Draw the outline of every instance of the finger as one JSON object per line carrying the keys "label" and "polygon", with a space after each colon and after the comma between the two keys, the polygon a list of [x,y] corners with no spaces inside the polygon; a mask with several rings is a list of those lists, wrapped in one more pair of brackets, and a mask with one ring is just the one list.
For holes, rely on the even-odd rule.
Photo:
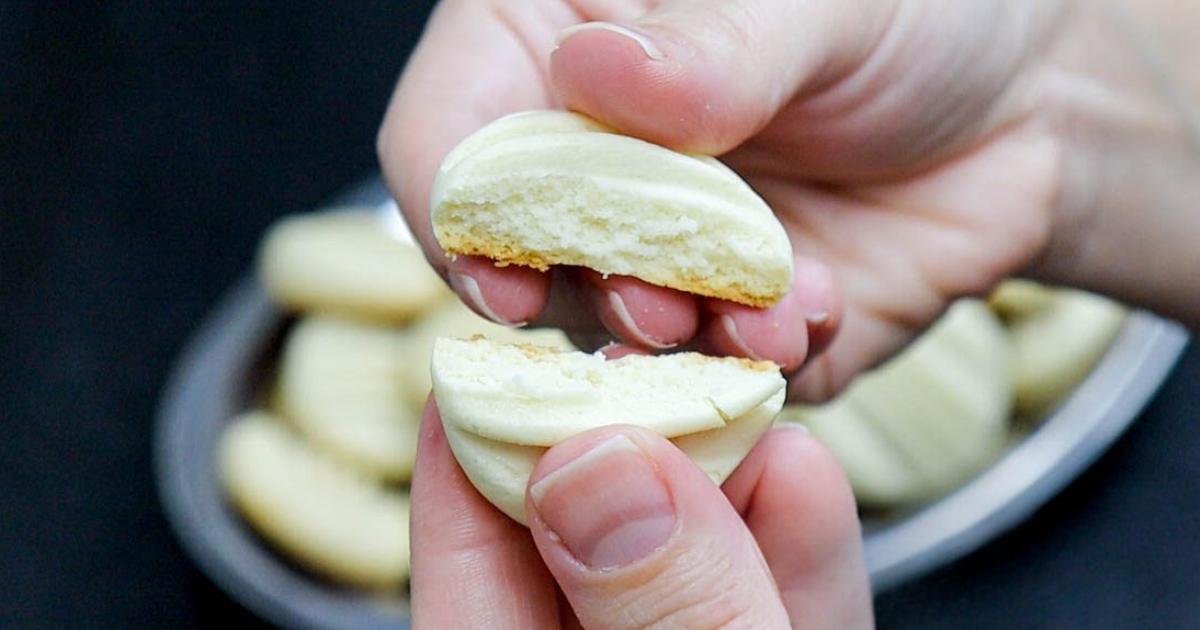
{"label": "finger", "polygon": [[471,486],[449,449],[435,403],[430,399],[423,415],[412,485],[412,576],[411,581],[413,626],[417,628],[487,627],[492,628],[558,628],[555,586],[526,530],[494,508]]}
{"label": "finger", "polygon": [[481,316],[506,326],[523,326],[538,318],[547,305],[551,282],[549,275],[530,268],[518,267],[497,267],[488,259],[476,256],[459,256],[448,264],[447,275],[448,283],[468,307]]}
{"label": "finger", "polygon": [[690,294],[648,284],[636,279],[622,276],[611,276],[605,280],[600,273],[581,267],[558,266],[551,270],[550,295],[546,306],[536,321],[536,325],[563,329],[577,347],[586,351],[599,349],[613,342],[615,338],[631,346],[649,350],[658,350],[674,347],[694,337],[699,317],[696,297]]}
{"label": "finger", "polygon": [[844,310],[840,331],[825,352],[812,358],[788,378],[788,399],[813,404],[828,402],[844,390],[858,374],[876,365],[913,337],[914,329],[910,326],[894,323],[866,313],[854,306]]}
{"label": "finger", "polygon": [[870,3],[868,11],[841,3],[783,2],[776,0],[723,1],[719,0],[669,0],[635,21],[622,24],[592,23],[567,28],[551,58],[550,78],[566,107],[587,113],[621,130],[667,146],[716,155],[730,150],[761,129],[798,91],[832,83],[864,60],[884,32],[893,3]]}
{"label": "finger", "polygon": [[758,444],[722,487],[733,505],[743,514],[771,570],[794,628],[872,628],[871,592],[863,557],[860,527],[850,486],[831,452],[799,425],[775,427]]}
{"label": "finger", "polygon": [[759,550],[741,518],[710,479],[670,442],[651,432],[625,425],[596,430],[563,442],[547,451],[533,473],[526,500],[533,539],[583,627],[626,628],[663,627],[727,627],[788,628],[786,613]]}
{"label": "finger", "polygon": [[706,323],[700,337],[701,344],[709,353],[771,360],[779,364],[785,373],[793,372],[800,368],[810,356],[823,349],[831,340],[841,320],[841,303],[832,273],[824,263],[798,255],[795,259],[792,289],[778,304],[765,309],[758,309],[722,300],[705,300]]}
{"label": "finger", "polygon": [[652,350],[668,349],[690,340],[696,333],[699,321],[698,301],[694,295],[663,287],[652,285],[628,276],[610,276],[606,278],[593,270],[580,270],[593,308],[602,324],[619,339],[628,344]]}
{"label": "finger", "polygon": [[478,258],[461,256],[451,261],[434,238],[430,220],[429,193],[438,165],[449,150],[466,136],[500,116],[520,110],[548,107],[555,99],[544,84],[544,64],[557,31],[578,19],[568,8],[557,3],[506,3],[498,8],[487,2],[443,2],[438,5],[398,84],[380,129],[377,146],[384,177],[431,264],[445,277],[474,310],[502,324],[530,322],[545,304],[548,280],[536,271],[515,267],[497,269]]}
{"label": "finger", "polygon": [[789,398],[811,402],[827,401],[860,374],[899,350],[939,316],[954,298],[982,295],[1043,248],[1050,228],[1044,209],[1053,203],[1055,162],[1061,159],[1060,148],[1039,129],[1016,128],[920,177],[893,183],[860,187],[850,196],[828,188],[791,185],[764,179],[756,184],[782,218],[796,251],[817,252],[836,271],[837,285],[844,295],[838,334],[827,349],[790,378]]}

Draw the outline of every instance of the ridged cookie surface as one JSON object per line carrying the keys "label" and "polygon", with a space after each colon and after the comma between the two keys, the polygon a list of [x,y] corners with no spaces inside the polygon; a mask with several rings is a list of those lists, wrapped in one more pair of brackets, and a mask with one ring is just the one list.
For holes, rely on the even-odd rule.
{"label": "ridged cookie surface", "polygon": [[575,348],[561,330],[549,328],[518,328],[499,325],[475,313],[458,300],[450,300],[425,315],[409,333],[408,355],[406,361],[410,371],[406,381],[406,394],[411,407],[419,414],[431,390],[430,365],[434,342],[438,337],[469,338],[479,335],[504,343],[524,343],[570,350]]}
{"label": "ridged cookie surface", "polygon": [[600,356],[528,346],[506,346],[483,339],[466,340],[439,339],[435,344],[432,368],[435,394],[449,444],[464,472],[482,495],[515,520],[525,523],[524,500],[526,485],[539,457],[551,446],[588,429],[611,424],[633,424],[668,437],[718,484],[728,477],[771,424],[784,403],[785,384],[775,364],[689,354],[657,356],[631,356],[609,361]]}
{"label": "ridged cookie surface", "polygon": [[436,238],[448,253],[486,256],[502,264],[515,264],[544,269],[551,265],[580,265],[607,274],[631,275],[649,283],[755,306],[775,304],[791,288],[792,254],[787,234],[766,203],[736,174],[712,157],[679,153],[651,143],[618,134],[579,114],[540,110],[501,118],[460,143],[443,161],[431,193],[431,213]]}
{"label": "ridged cookie surface", "polygon": [[317,451],[268,414],[253,411],[233,421],[223,432],[219,447],[219,471],[222,484],[234,504],[260,534],[291,557],[315,571],[341,582],[373,589],[398,588],[409,575],[408,497],[385,489]]}
{"label": "ridged cookie surface", "polygon": [[408,342],[404,332],[383,326],[326,316],[311,315],[299,321],[290,331],[283,350],[276,394],[276,405],[305,437],[353,467],[382,480],[407,481],[415,458],[418,415],[408,404],[406,379],[409,373]]}
{"label": "ridged cookie surface", "polygon": [[836,400],[819,407],[790,406],[782,413],[785,419],[802,421],[831,448],[843,466],[862,505],[889,506],[925,500],[946,491],[970,477],[997,456],[1005,444],[1013,395],[1013,347],[999,319],[981,301],[959,300],[929,331],[879,368],[860,375]]}
{"label": "ridged cookie surface", "polygon": [[774,363],[684,353],[656,356],[632,355],[609,361],[602,355],[574,351],[566,352],[535,346],[505,345],[481,338],[470,340],[440,338],[435,342],[431,366],[434,392],[444,421],[492,440],[535,446],[550,446],[581,432],[602,426],[622,423],[637,424],[669,438],[718,428],[756,407],[784,388],[784,380]]}
{"label": "ridged cookie surface", "polygon": [[449,293],[417,247],[398,239],[388,231],[385,220],[372,210],[346,210],[285,217],[272,226],[261,245],[258,264],[259,276],[268,292],[275,300],[294,310],[312,311],[385,321],[406,321],[442,299]]}

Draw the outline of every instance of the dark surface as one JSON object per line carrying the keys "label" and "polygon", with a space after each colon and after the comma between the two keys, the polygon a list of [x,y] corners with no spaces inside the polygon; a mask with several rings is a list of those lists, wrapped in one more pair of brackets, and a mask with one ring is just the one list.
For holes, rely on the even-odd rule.
{"label": "dark surface", "polygon": [[[153,490],[150,433],[157,395],[176,351],[223,290],[250,266],[261,230],[279,214],[309,209],[374,167],[373,136],[386,99],[428,9],[429,2],[252,5],[76,3],[70,9],[29,2],[0,4],[0,396],[4,433],[0,448],[0,627],[48,626],[161,627],[213,626],[252,619],[211,585],[180,552],[164,520]],[[1197,627],[1200,558],[1200,353],[1193,349],[1156,401],[1117,447],[1070,489],[1013,534],[950,568],[880,599],[877,611],[881,627]]]}

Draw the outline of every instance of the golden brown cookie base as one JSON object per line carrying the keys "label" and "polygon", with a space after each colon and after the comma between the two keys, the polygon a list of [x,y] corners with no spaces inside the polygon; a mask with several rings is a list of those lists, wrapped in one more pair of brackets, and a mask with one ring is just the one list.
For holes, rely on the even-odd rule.
{"label": "golden brown cookie base", "polygon": [[[582,261],[570,260],[559,260],[537,253],[517,248],[510,244],[502,243],[468,234],[442,234],[438,235],[439,243],[448,254],[482,256],[493,260],[497,266],[518,265],[545,271],[552,265],[580,265]],[[775,305],[785,293],[765,293],[748,289],[744,287],[714,286],[705,278],[693,277],[681,277],[669,284],[638,277],[645,282],[707,297],[712,297],[759,308],[764,308]],[[601,269],[594,270],[603,274],[614,273]]]}

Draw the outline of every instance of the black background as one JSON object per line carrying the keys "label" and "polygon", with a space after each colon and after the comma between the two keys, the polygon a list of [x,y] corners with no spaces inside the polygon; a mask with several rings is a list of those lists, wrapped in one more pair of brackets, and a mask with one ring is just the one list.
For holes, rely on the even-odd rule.
{"label": "black background", "polygon": [[[0,626],[190,627],[254,620],[195,569],[175,544],[154,494],[149,445],[156,398],[175,353],[222,291],[249,268],[262,228],[280,214],[309,210],[376,166],[372,140],[392,85],[426,17],[430,2],[286,3],[0,2],[0,430]],[[1132,431],[1083,478],[1018,530],[945,571],[884,596],[876,603],[880,627],[1200,627],[1200,427],[1200,357],[1194,349]]]}

